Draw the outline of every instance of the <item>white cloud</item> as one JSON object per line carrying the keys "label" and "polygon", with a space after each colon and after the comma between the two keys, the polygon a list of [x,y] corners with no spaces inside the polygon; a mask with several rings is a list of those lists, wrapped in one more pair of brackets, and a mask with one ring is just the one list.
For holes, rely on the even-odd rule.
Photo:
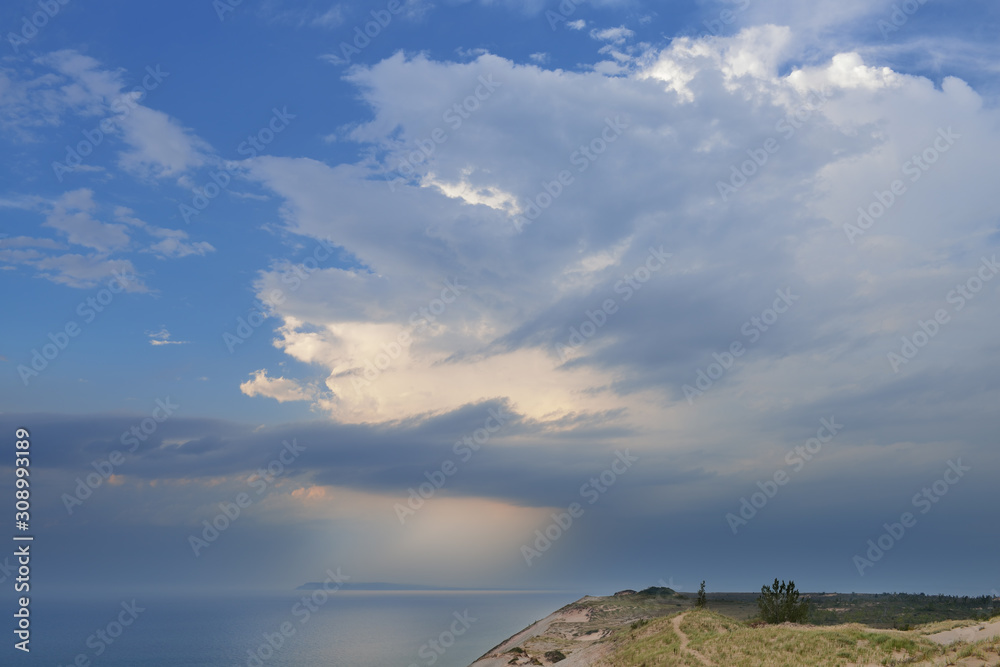
{"label": "white cloud", "polygon": [[590,35],[594,40],[605,41],[617,45],[622,45],[636,34],[633,31],[623,26],[608,28],[599,30],[595,29],[591,30]]}
{"label": "white cloud", "polygon": [[[101,137],[91,149],[96,153],[113,140],[123,141],[127,147],[119,156],[119,166],[144,176],[167,177],[179,176],[185,171],[205,164],[211,149],[206,143],[166,114],[143,105],[125,82],[126,71],[105,69],[96,59],[71,50],[63,50],[37,58],[33,64],[49,69],[47,73],[37,74],[29,70],[18,72],[0,69],[0,127],[22,141],[36,141],[38,128],[72,122]],[[157,76],[149,79],[148,93],[161,85],[170,85],[169,73],[156,66]],[[103,170],[88,155],[77,168],[81,171]]]}
{"label": "white cloud", "polygon": [[61,88],[65,100],[69,105],[82,107],[95,115],[100,114],[103,110],[103,102],[120,94],[123,86],[121,71],[102,70],[99,62],[93,58],[71,50],[63,50],[42,56],[36,61],[50,66],[70,78],[70,82]]}
{"label": "white cloud", "polygon": [[[129,260],[109,259],[100,255],[67,254],[41,258],[26,262],[38,269],[40,277],[75,288],[88,289],[102,284],[118,274],[133,276],[138,272]],[[149,291],[140,279],[135,279],[125,281],[125,291],[139,293]]]}
{"label": "white cloud", "polygon": [[316,389],[305,386],[294,380],[281,377],[275,378],[268,377],[266,370],[262,369],[252,373],[252,378],[240,385],[240,390],[248,396],[262,396],[275,399],[279,402],[313,400],[317,398]]}
{"label": "white cloud", "polygon": [[[31,266],[39,272],[39,276],[57,283],[79,288],[91,288],[113,275],[116,270],[134,274],[134,268],[129,261],[109,259],[107,252],[97,252],[86,255],[72,253],[62,254],[67,248],[66,244],[53,239],[22,236],[10,237],[0,234],[0,262],[6,263],[2,270],[13,270],[19,265]],[[67,235],[78,245],[104,247],[99,239],[108,237],[119,238],[114,231],[101,230],[100,223],[95,221],[85,212],[74,210],[74,206],[82,206],[87,210],[91,209],[88,191],[69,193],[57,203],[30,200],[30,205],[24,208],[46,208],[50,210],[49,220],[65,230]],[[145,286],[136,278],[127,285],[128,291],[145,291]]]}
{"label": "white cloud", "polygon": [[461,200],[471,205],[484,205],[497,210],[519,214],[520,210],[514,196],[508,192],[504,192],[494,187],[474,187],[464,180],[454,183],[448,183],[438,179],[431,173],[423,179],[422,184],[426,186],[432,186],[437,188],[448,197]]}
{"label": "white cloud", "polygon": [[149,247],[148,251],[164,258],[178,258],[193,255],[203,256],[216,249],[210,244],[206,242],[186,243],[187,233],[177,230],[158,229],[154,234],[163,238]]}
{"label": "white cloud", "polygon": [[188,242],[189,235],[184,231],[157,227],[149,224],[135,217],[131,209],[119,206],[115,210],[116,219],[141,229],[151,236],[160,240],[146,248],[142,251],[154,254],[161,258],[168,258],[173,259],[193,255],[203,256],[210,252],[214,252],[215,248],[207,242]]}
{"label": "white cloud", "polygon": [[[73,287],[88,288],[111,276],[116,266],[123,266],[134,272],[132,262],[119,258],[124,252],[135,251],[152,254],[162,259],[174,259],[189,256],[203,256],[216,250],[210,243],[199,241],[191,241],[186,231],[156,227],[137,218],[131,209],[119,205],[113,212],[115,223],[101,222],[99,206],[91,189],[82,188],[66,192],[53,201],[33,196],[0,201],[0,207],[44,212],[45,216],[42,226],[56,229],[66,242],[51,239],[20,236],[4,240],[0,245],[0,261],[13,265],[26,265],[38,269],[40,277]],[[88,254],[57,254],[67,248],[67,243],[93,250]],[[129,286],[129,291],[147,291],[145,284],[137,278]],[[142,243],[134,238],[134,230],[152,237],[153,241]]]}
{"label": "white cloud", "polygon": [[58,249],[65,249],[65,245],[54,240],[50,239],[21,236],[8,238],[6,234],[0,235],[0,246],[6,249],[15,248],[29,248],[33,247],[57,250]]}
{"label": "white cloud", "polygon": [[723,38],[708,37],[696,40],[689,38],[679,38],[673,41],[670,46],[659,53],[653,61],[636,73],[641,78],[651,77],[662,80],[684,101],[694,101],[694,95],[687,85],[699,74],[716,73],[723,77],[728,90],[734,91],[750,85],[772,87],[772,83],[777,83],[776,70],[787,54],[792,32],[787,27],[767,25],[745,29],[733,37]]}
{"label": "white cloud", "polygon": [[39,140],[39,129],[62,125],[68,115],[76,115],[89,120],[96,119],[108,112],[108,107],[124,85],[119,71],[101,70],[98,61],[71,50],[61,50],[35,59],[30,65],[25,64],[15,70],[0,67],[0,128],[19,142],[35,142]]}
{"label": "white cloud", "polygon": [[164,113],[139,106],[121,121],[124,140],[131,145],[131,149],[120,154],[119,164],[124,168],[145,176],[164,177],[175,176],[206,163],[206,156],[211,150],[209,146]]}
{"label": "white cloud", "polygon": [[[328,165],[311,159],[259,158],[249,172],[284,202],[283,217],[290,231],[317,239],[333,234],[364,268],[319,270],[278,308],[277,347],[326,374],[327,395],[293,384],[282,388],[345,421],[381,421],[449,410],[473,401],[506,396],[530,417],[549,422],[576,411],[627,408],[634,428],[671,428],[693,448],[704,429],[739,440],[738,428],[712,423],[721,410],[737,417],[781,408],[785,391],[814,406],[860,383],[889,390],[895,380],[883,355],[913,318],[933,307],[950,279],[961,277],[966,258],[995,228],[981,212],[996,209],[988,193],[978,185],[1000,143],[995,116],[966,84],[950,78],[937,90],[930,81],[866,64],[859,54],[845,53],[807,67],[789,67],[790,31],[781,26],[759,26],[726,38],[678,39],[665,49],[637,55],[627,76],[545,70],[486,55],[471,63],[443,63],[398,55],[349,74],[375,113],[371,121],[354,129],[354,140],[384,148],[387,173],[441,122],[442,110],[467,97],[485,74],[503,84],[418,169],[417,178],[390,188],[372,163]],[[863,240],[863,251],[847,242],[841,225],[857,217],[856,209],[901,174],[901,165],[949,125],[965,137]],[[679,388],[741,335],[741,324],[772,303],[775,289],[790,287],[809,295],[695,406],[688,406]],[[616,299],[617,311],[565,364],[554,351],[608,298]],[[615,286],[661,244],[675,257],[628,302]],[[718,187],[770,137],[781,147],[725,202]],[[426,322],[420,312],[441,296],[442,280],[456,278],[471,288]],[[839,365],[819,384],[814,376],[815,355],[829,354],[830,337],[843,340]],[[519,231],[512,221],[543,193],[548,197],[542,215]],[[947,363],[956,348],[945,344],[921,357],[925,364]],[[269,270],[256,283],[260,295],[280,285],[280,271]],[[829,99],[793,125],[787,123],[821,92]],[[627,128],[612,142],[598,141],[616,119]],[[973,350],[990,344],[983,333],[968,333]],[[970,332],[989,332],[983,309]],[[573,177],[568,186],[553,185],[562,169]],[[580,156],[589,145],[601,153],[593,162]],[[502,201],[478,197],[477,193],[503,193]]]}
{"label": "white cloud", "polygon": [[329,28],[338,27],[343,24],[345,19],[344,14],[344,8],[340,3],[332,6],[325,12],[312,20],[311,25]]}
{"label": "white cloud", "polygon": [[150,339],[149,343],[153,346],[189,344],[189,341],[177,341],[171,340],[171,334],[164,326],[160,330],[153,332],[149,331],[145,332]]}
{"label": "white cloud", "polygon": [[43,225],[57,229],[63,233],[70,243],[87,247],[102,253],[108,253],[126,248],[130,242],[125,225],[104,223],[91,217],[96,208],[92,191],[88,189],[79,189],[65,193],[55,201]]}

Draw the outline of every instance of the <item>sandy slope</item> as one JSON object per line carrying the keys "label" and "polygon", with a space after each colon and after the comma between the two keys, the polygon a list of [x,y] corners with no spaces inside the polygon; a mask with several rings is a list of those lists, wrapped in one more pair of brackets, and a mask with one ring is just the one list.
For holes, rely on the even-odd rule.
{"label": "sandy slope", "polygon": [[984,639],[988,639],[1000,636],[1000,621],[996,621],[991,623],[983,623],[957,628],[925,636],[930,640],[944,645],[948,645],[958,641],[963,641],[972,642]]}
{"label": "sandy slope", "polygon": [[[529,658],[508,653],[509,649],[524,648],[533,656],[540,658],[548,648],[558,648],[568,657],[558,663],[562,667],[582,667],[590,665],[606,655],[611,647],[597,641],[607,635],[604,631],[583,635],[582,625],[590,621],[590,614],[585,610],[566,610],[560,610],[537,622],[503,642],[474,663],[472,667],[508,667],[512,658],[518,658],[514,664],[528,664]],[[569,646],[564,646],[569,641],[574,643]],[[543,660],[543,664],[549,664]]]}

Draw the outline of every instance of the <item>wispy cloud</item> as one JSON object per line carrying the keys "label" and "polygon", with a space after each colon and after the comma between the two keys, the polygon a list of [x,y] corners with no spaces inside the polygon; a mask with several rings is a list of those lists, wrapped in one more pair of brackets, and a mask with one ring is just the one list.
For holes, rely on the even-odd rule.
{"label": "wispy cloud", "polygon": [[179,341],[171,340],[171,333],[163,326],[159,331],[146,331],[145,333],[149,338],[150,345],[155,346],[188,344],[190,341]]}
{"label": "wispy cloud", "polygon": [[622,45],[629,39],[635,36],[635,32],[623,26],[603,29],[595,29],[591,30],[590,35],[594,40],[605,41],[615,45]]}

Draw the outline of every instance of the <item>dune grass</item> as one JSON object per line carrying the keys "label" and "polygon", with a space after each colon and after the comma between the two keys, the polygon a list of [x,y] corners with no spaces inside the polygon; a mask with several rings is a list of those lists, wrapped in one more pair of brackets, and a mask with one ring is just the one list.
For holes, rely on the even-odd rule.
{"label": "dune grass", "polygon": [[[943,664],[949,664],[945,654],[957,654],[961,647],[951,650],[933,643],[917,633],[889,630],[875,630],[856,624],[830,627],[787,624],[753,627],[743,622],[709,611],[690,611],[683,616],[680,628],[690,641],[688,648],[697,651],[716,665],[730,667],[791,667],[799,665],[894,665],[915,664],[941,658]],[[680,652],[681,640],[673,630],[671,617],[654,620],[639,629],[621,631],[613,638],[618,647],[604,664],[608,667],[652,667],[656,665],[693,665],[699,667],[703,664],[690,652]],[[975,655],[981,642],[966,655]]]}
{"label": "dune grass", "polygon": [[617,631],[609,640],[619,648],[602,665],[609,667],[651,667],[659,665],[676,665],[686,667],[701,667],[701,663],[694,657],[680,652],[680,638],[673,632],[672,621],[675,615],[653,619],[634,628],[630,627]]}

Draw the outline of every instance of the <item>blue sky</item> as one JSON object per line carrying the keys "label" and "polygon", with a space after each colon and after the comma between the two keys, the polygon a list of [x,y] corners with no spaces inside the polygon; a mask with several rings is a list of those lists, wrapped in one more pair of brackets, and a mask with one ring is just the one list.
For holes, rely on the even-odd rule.
{"label": "blue sky", "polygon": [[[38,441],[40,527],[70,556],[47,556],[68,583],[91,571],[103,585],[289,586],[340,565],[357,579],[463,586],[573,588],[593,592],[666,580],[740,591],[789,575],[809,590],[985,593],[1000,586],[996,566],[995,445],[998,208],[991,187],[998,133],[997,9],[990,2],[639,2],[617,1],[400,2],[78,3],[70,1],[45,15],[36,2],[7,3],[0,12],[1,276],[6,307],[0,354],[3,433],[28,426]],[[293,440],[306,447],[202,553],[189,539]],[[156,427],[78,506],[65,498],[145,420]],[[856,560],[906,510],[916,513],[916,526],[867,568]],[[586,510],[549,548],[537,549],[536,535],[576,501]],[[730,518],[780,471],[789,477],[744,524]],[[953,465],[970,467],[929,507],[913,499]],[[809,456],[796,452],[830,419],[844,425]],[[444,478],[426,501],[405,505],[411,489]],[[638,462],[592,486],[625,450]],[[179,407],[162,421],[149,416],[167,398]],[[110,541],[124,545],[110,561],[100,546]]]}

